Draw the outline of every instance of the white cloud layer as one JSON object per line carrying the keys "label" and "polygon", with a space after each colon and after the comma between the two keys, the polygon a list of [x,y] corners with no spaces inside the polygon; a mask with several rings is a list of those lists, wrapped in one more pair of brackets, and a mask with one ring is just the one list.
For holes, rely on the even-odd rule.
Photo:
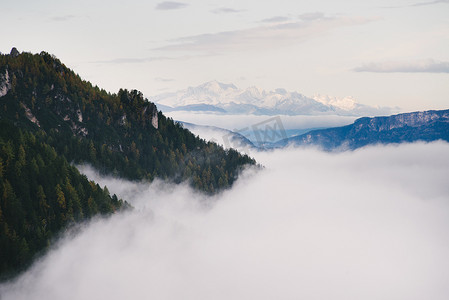
{"label": "white cloud layer", "polygon": [[449,62],[437,61],[430,59],[425,60],[411,61],[398,61],[382,62],[370,63],[354,69],[355,71],[360,72],[394,73],[449,73]]}
{"label": "white cloud layer", "polygon": [[[165,115],[174,119],[174,120],[197,124],[195,125],[214,126],[234,131],[242,131],[251,130],[253,126],[255,126],[268,120],[273,118],[273,116],[257,115],[231,115],[181,111],[165,112]],[[280,118],[284,129],[305,129],[316,128],[335,127],[347,125],[353,123],[357,117],[347,116],[337,116],[333,115],[325,116],[311,116],[303,115],[293,116],[281,115]]]}
{"label": "white cloud layer", "polygon": [[365,148],[354,152],[331,154],[309,149],[292,149],[257,154],[256,158],[267,167],[259,172],[247,171],[232,189],[212,199],[196,194],[184,186],[169,186],[159,182],[150,186],[107,178],[100,178],[91,170],[84,168],[88,175],[132,203],[137,209],[105,219],[97,219],[82,227],[76,234],[68,235],[45,257],[15,282],[0,286],[1,300],[40,299],[330,299],[420,299],[444,300],[449,296],[449,236],[446,231],[449,226],[449,143],[437,143]]}
{"label": "white cloud layer", "polygon": [[40,299],[330,299],[423,299],[444,300],[449,294],[449,236],[446,231],[449,226],[449,143],[439,143],[365,148],[358,151],[335,154],[324,153],[311,149],[294,149],[258,154],[257,159],[267,167],[261,172],[247,171],[232,189],[212,199],[196,194],[184,186],[170,186],[159,182],[150,186],[100,177],[88,168],[83,168],[88,175],[132,203],[137,209],[105,219],[97,219],[82,227],[76,234],[68,235],[45,257],[15,282],[0,286],[1,300]]}

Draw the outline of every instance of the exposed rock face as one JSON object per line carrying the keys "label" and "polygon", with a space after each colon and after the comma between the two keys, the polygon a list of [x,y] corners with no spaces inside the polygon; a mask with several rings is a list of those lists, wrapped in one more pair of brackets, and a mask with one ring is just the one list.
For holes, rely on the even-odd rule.
{"label": "exposed rock face", "polygon": [[395,115],[387,117],[363,118],[356,120],[354,124],[358,131],[362,129],[369,129],[375,131],[387,131],[400,128],[409,127],[414,128],[429,125],[436,121],[439,121],[447,123],[449,122],[449,110],[444,110],[440,111],[429,111],[408,113]]}
{"label": "exposed rock face", "polygon": [[6,74],[0,74],[0,97],[2,97],[6,95],[11,88],[11,84],[8,70],[6,68],[5,73]]}
{"label": "exposed rock face", "polygon": [[154,106],[153,108],[152,117],[152,121],[151,119],[152,126],[156,129],[158,129],[158,112],[156,106]]}
{"label": "exposed rock face", "polygon": [[125,113],[120,119],[119,123],[121,126],[125,126],[127,123],[127,118]]}
{"label": "exposed rock face", "polygon": [[353,124],[346,126],[321,130],[317,130],[280,142],[279,147],[283,144],[291,143],[295,145],[316,145],[328,150],[339,148],[356,149],[371,144],[383,143],[381,144],[421,141],[427,141],[442,140],[449,141],[449,110],[441,110],[439,111],[429,111],[400,114],[387,117],[363,118],[356,120]]}
{"label": "exposed rock face", "polygon": [[81,122],[79,123],[83,122],[83,118],[81,110],[78,108],[76,112],[76,113],[78,117],[78,122]]}
{"label": "exposed rock face", "polygon": [[11,50],[10,54],[12,57],[16,57],[20,55],[20,53],[14,46]]}
{"label": "exposed rock face", "polygon": [[39,127],[41,127],[38,119],[34,116],[32,112],[24,103],[20,103],[21,105],[25,110],[25,114],[28,119],[33,123],[37,125]]}

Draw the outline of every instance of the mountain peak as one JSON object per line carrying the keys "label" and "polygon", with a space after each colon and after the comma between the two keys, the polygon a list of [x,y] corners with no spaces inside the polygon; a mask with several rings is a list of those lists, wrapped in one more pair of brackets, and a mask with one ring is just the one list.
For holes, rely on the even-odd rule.
{"label": "mountain peak", "polygon": [[356,108],[359,104],[352,96],[344,97],[343,98],[333,97],[326,95],[316,95],[311,98],[325,105],[329,105],[345,110],[352,110]]}
{"label": "mountain peak", "polygon": [[252,87],[249,87],[244,91],[248,94],[256,98],[259,98],[263,96],[263,95],[267,93],[262,89],[255,86],[250,86]]}
{"label": "mountain peak", "polygon": [[16,57],[20,55],[20,52],[16,49],[18,48],[13,47],[11,50],[10,54],[12,57]]}
{"label": "mountain peak", "polygon": [[282,88],[276,88],[274,92],[281,95],[286,95],[288,93],[286,89]]}
{"label": "mountain peak", "polygon": [[228,84],[222,83],[218,81],[214,80],[215,81],[210,81],[205,83],[201,85],[196,87],[198,89],[203,89],[212,92],[220,93],[221,92],[229,90],[237,90],[237,87],[233,84]]}
{"label": "mountain peak", "polygon": [[388,108],[371,107],[367,105],[359,104],[354,98],[350,97],[339,98],[326,96],[320,96],[308,97],[294,91],[290,92],[285,89],[279,88],[272,91],[266,91],[256,86],[252,86],[245,89],[238,88],[233,84],[225,84],[214,80],[195,87],[189,87],[188,89],[180,90],[174,93],[158,95],[150,98],[156,103],[176,108],[190,107],[193,105],[211,105],[228,113],[239,114],[290,115],[320,115],[324,114],[361,116],[368,115],[370,116],[390,114],[394,109]]}

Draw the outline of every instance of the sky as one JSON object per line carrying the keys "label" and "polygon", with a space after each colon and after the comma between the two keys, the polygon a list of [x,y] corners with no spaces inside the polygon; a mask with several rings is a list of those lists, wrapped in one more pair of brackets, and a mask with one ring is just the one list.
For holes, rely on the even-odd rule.
{"label": "sky", "polygon": [[165,92],[173,91],[215,80],[226,83],[233,83],[241,88],[255,86],[268,90],[283,88],[310,96],[318,94],[339,97],[353,96],[358,102],[369,105],[397,106],[406,111],[449,108],[449,0],[371,0],[363,1],[345,0],[289,1],[285,0],[267,1],[244,0],[236,1],[203,1],[89,0],[67,1],[45,0],[38,1],[26,0],[9,1],[1,0],[0,23],[2,30],[0,51],[7,54],[12,47],[35,53],[45,51],[54,54],[83,78],[111,92],[116,92],[119,88],[138,89],[148,97]]}
{"label": "sky", "polygon": [[447,300],[449,293],[449,237],[447,230],[449,223],[449,185],[449,143],[435,142],[368,147],[352,152],[328,153],[312,149],[290,148],[272,152],[252,153],[266,167],[260,171],[247,170],[231,189],[211,198],[194,192],[184,185],[171,186],[157,181],[150,185],[101,177],[89,167],[80,167],[81,171],[131,203],[136,209],[106,218],[95,219],[68,232],[42,259],[15,281],[0,285],[1,300],[64,299],[253,299],[418,300],[424,299]]}
{"label": "sky", "polygon": [[[449,294],[449,263],[448,208],[449,143],[437,142],[368,147],[351,152],[327,153],[312,149],[286,149],[269,152],[250,152],[265,168],[260,171],[246,170],[232,188],[208,199],[184,185],[173,186],[157,181],[149,185],[101,177],[88,167],[80,168],[90,177],[131,203],[136,209],[106,218],[97,218],[66,233],[51,250],[16,280],[0,284],[1,299],[79,299],[96,298],[119,299],[340,299],[447,299]],[[310,96],[317,94],[341,97],[352,96],[362,104],[397,107],[405,111],[449,108],[449,0],[284,1],[242,0],[238,1],[50,0],[0,0],[0,51],[7,54],[12,47],[35,54],[44,51],[54,54],[83,78],[111,92],[124,88],[141,90],[147,97],[216,80],[243,88],[255,86],[268,90],[283,88]],[[315,118],[282,117],[285,128],[294,128],[299,123],[317,127]],[[217,125],[247,126],[239,119],[215,117]],[[328,125],[339,125],[342,119],[326,118]],[[259,124],[264,118],[252,116],[248,122]]]}

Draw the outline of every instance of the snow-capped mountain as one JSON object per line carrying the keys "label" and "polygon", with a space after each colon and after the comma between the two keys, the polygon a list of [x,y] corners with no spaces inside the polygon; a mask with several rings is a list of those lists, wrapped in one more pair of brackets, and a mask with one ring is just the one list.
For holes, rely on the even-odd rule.
{"label": "snow-capped mountain", "polygon": [[256,87],[250,87],[246,89],[240,89],[232,84],[225,84],[215,81],[211,81],[196,87],[192,87],[172,93],[166,93],[155,96],[149,98],[150,101],[155,102],[162,111],[206,111],[218,113],[241,114],[272,115],[326,115],[365,116],[386,115],[390,114],[395,110],[387,107],[374,107],[357,103],[352,97],[338,98],[326,96],[320,96],[308,97],[297,92],[290,92],[283,89],[276,89],[273,91],[266,91]]}

